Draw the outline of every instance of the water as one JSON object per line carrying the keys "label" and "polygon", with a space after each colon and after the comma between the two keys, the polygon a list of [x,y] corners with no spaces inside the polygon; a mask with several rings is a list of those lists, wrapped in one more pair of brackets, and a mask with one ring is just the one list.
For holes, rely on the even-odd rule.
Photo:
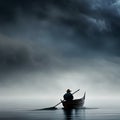
{"label": "water", "polygon": [[116,108],[112,109],[99,109],[101,108],[97,109],[80,109],[76,110],[66,111],[60,108],[61,109],[55,110],[43,110],[39,111],[25,110],[6,111],[0,111],[0,120],[120,120],[120,109]]}
{"label": "water", "polygon": [[[84,109],[80,109],[68,111],[66,111],[62,109],[62,105],[59,105],[57,110],[40,110],[38,111],[34,109],[38,109],[46,107],[50,107],[58,102],[57,100],[55,101],[50,100],[49,99],[50,103],[48,103],[48,100],[44,100],[36,99],[38,100],[33,99],[21,100],[23,99],[17,100],[18,99],[12,100],[14,99],[4,100],[0,99],[0,120],[120,120],[120,109],[119,100],[109,101],[107,100],[106,102],[105,100],[101,101],[96,101],[98,100],[93,101],[93,99],[90,103],[90,100],[86,100]],[[90,104],[87,103],[89,102]]]}

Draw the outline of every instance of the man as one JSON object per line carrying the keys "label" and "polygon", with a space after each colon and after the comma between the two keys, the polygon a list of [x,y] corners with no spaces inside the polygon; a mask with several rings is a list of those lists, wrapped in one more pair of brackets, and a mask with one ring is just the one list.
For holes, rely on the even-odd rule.
{"label": "man", "polygon": [[68,89],[67,90],[63,97],[65,99],[63,100],[69,101],[73,100],[73,94],[72,96],[71,91],[72,90]]}

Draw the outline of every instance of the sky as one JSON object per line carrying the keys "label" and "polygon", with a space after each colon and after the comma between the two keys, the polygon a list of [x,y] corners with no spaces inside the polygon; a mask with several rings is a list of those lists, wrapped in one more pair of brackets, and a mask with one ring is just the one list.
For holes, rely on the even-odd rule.
{"label": "sky", "polygon": [[0,79],[0,93],[2,97],[31,97],[40,96],[43,98],[50,98],[54,96],[61,98],[65,91],[69,88],[73,91],[80,88],[81,91],[78,96],[83,94],[86,90],[88,98],[94,97],[98,97],[107,98],[115,96],[118,98],[120,97],[119,89],[120,79],[119,81],[120,75],[120,34],[120,1],[118,0],[0,0]]}

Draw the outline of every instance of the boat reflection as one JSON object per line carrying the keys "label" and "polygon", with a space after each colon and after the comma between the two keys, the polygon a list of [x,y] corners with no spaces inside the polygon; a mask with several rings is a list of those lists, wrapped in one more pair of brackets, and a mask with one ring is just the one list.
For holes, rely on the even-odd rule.
{"label": "boat reflection", "polygon": [[65,118],[65,120],[85,120],[85,109],[71,109],[67,110],[63,109]]}
{"label": "boat reflection", "polygon": [[73,112],[73,110],[72,109],[68,110],[63,109],[65,117],[65,120],[72,120]]}

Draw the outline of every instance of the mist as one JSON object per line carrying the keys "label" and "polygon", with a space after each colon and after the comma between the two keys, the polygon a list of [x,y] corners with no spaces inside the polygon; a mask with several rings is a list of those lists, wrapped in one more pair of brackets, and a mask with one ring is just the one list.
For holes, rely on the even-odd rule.
{"label": "mist", "polygon": [[73,91],[80,88],[80,93],[75,95],[77,97],[82,96],[86,90],[88,100],[89,99],[97,99],[95,98],[108,99],[113,97],[120,98],[119,88],[120,80],[119,82],[120,74],[120,48],[119,50],[120,42],[119,43],[120,36],[119,32],[120,30],[120,12],[119,8],[120,4],[119,0],[90,0],[56,0],[46,0],[42,1],[36,0],[24,0],[26,1],[20,0],[1,0],[0,3],[0,72],[0,92],[1,98],[10,99],[15,98],[46,99],[51,99],[53,98],[57,100],[61,98],[67,89],[69,88]]}

